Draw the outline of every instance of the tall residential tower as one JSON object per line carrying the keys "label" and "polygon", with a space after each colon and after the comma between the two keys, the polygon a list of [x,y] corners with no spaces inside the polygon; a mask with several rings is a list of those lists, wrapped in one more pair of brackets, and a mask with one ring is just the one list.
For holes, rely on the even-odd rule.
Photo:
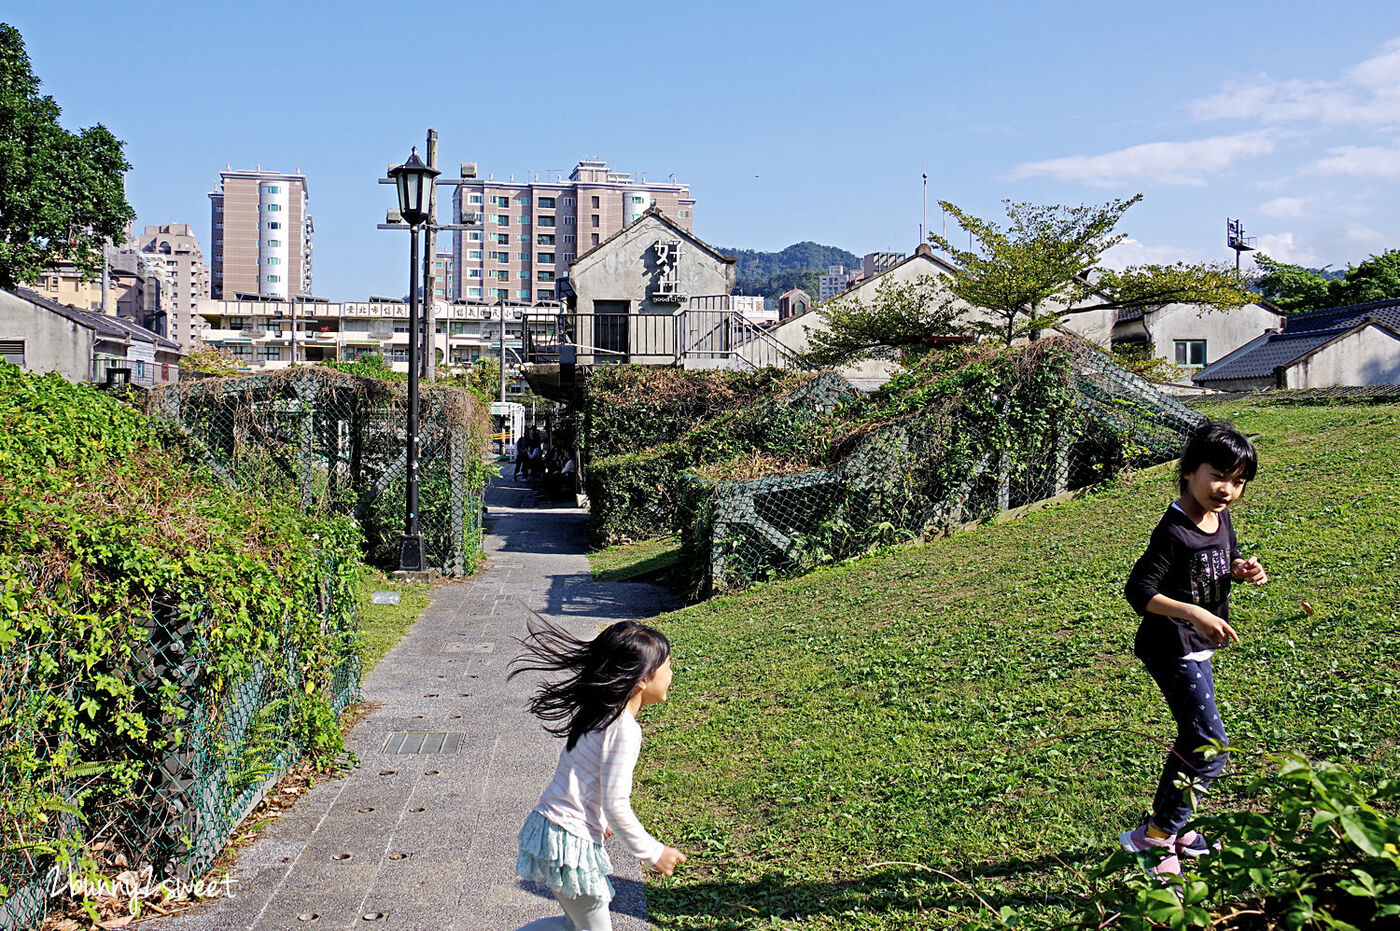
{"label": "tall residential tower", "polygon": [[567,275],[569,263],[641,216],[654,205],[685,231],[692,230],[694,200],[686,183],[635,181],[630,173],[609,172],[605,161],[585,160],[578,163],[567,180],[539,181],[537,172],[527,181],[470,178],[457,187],[453,205],[453,221],[474,228],[454,233],[453,254],[456,287],[452,297],[459,300],[531,303],[558,300],[557,280]]}
{"label": "tall residential tower", "polygon": [[312,220],[308,210],[308,190],[305,176],[258,170],[221,172],[219,190],[210,193],[212,238],[210,297],[216,300],[232,300],[240,293],[283,299],[312,293]]}

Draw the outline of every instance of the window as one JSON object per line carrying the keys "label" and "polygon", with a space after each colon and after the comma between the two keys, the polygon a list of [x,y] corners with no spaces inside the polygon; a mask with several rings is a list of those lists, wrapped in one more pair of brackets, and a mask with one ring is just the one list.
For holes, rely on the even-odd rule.
{"label": "window", "polygon": [[598,209],[600,206],[600,200],[599,196],[591,196],[591,205],[593,209]]}
{"label": "window", "polygon": [[466,327],[467,325],[465,321],[452,321],[450,331],[451,335],[462,335],[466,333]]}
{"label": "window", "polygon": [[550,215],[541,215],[538,219],[538,225],[542,227],[553,228],[556,224],[556,220],[554,216]]}
{"label": "window", "polygon": [[517,199],[517,203],[522,206],[531,206],[531,197],[527,195],[520,195]]}
{"label": "window", "polygon": [[478,268],[473,268],[468,270],[468,278],[481,278],[481,270]]}
{"label": "window", "polygon": [[280,221],[268,221],[266,225],[268,230],[280,230],[282,226]]}
{"label": "window", "polygon": [[573,244],[575,241],[575,234],[564,234],[563,239],[564,244]]}
{"label": "window", "polygon": [[562,200],[565,206],[571,206],[575,205],[575,199],[572,197],[566,197]]}
{"label": "window", "polygon": [[267,210],[270,212],[276,212],[282,209],[281,205],[275,203],[271,203],[267,205]]}
{"label": "window", "polygon": [[555,292],[551,289],[539,289],[536,293],[537,300],[555,300]]}
{"label": "window", "polygon": [[279,348],[266,348],[260,347],[257,351],[257,357],[259,361],[280,361],[281,355]]}
{"label": "window", "polygon": [[[439,321],[435,321],[435,333],[440,334],[445,334],[447,331],[445,322]],[[443,292],[437,292],[439,295]]]}
{"label": "window", "polygon": [[640,205],[644,202],[644,198],[641,196],[632,196],[631,201],[633,205]]}
{"label": "window", "polygon": [[227,351],[236,359],[241,360],[251,360],[253,354],[252,347],[248,345],[236,344],[230,346],[228,345],[222,347]]}
{"label": "window", "polygon": [[479,205],[483,203],[483,196],[480,194],[471,194],[469,198],[469,203],[472,204]]}
{"label": "window", "polygon": [[573,261],[576,257],[575,253],[571,252],[565,252],[563,258],[565,263],[569,263]]}
{"label": "window", "polygon": [[278,283],[282,280],[280,275],[267,275],[266,278],[267,282],[272,283]]}
{"label": "window", "polygon": [[517,277],[522,280],[530,280],[530,274],[528,270],[520,270]]}
{"label": "window", "polygon": [[280,240],[268,240],[266,244],[269,248],[276,248],[281,246]]}
{"label": "window", "polygon": [[509,261],[509,252],[504,252],[496,251],[490,253],[490,257],[494,262],[505,263]]}
{"label": "window", "polygon": [[553,245],[555,242],[555,237],[551,234],[538,234],[536,238],[537,245]]}
{"label": "window", "polygon": [[496,223],[499,226],[508,226],[510,220],[509,215],[502,214],[495,217]]}
{"label": "window", "polygon": [[476,249],[472,250],[468,250],[468,259],[473,260],[478,260],[482,259],[483,253],[481,249]]}
{"label": "window", "polygon": [[468,297],[481,298],[482,296],[482,287],[468,287]]}
{"label": "window", "polygon": [[268,185],[265,189],[267,193],[280,193],[280,188],[276,185]]}
{"label": "window", "polygon": [[536,254],[536,260],[538,263],[549,264],[553,264],[555,260],[555,253],[551,252],[544,252]]}
{"label": "window", "polygon": [[591,245],[598,245],[600,240],[599,239],[599,234],[593,233],[591,236]]}
{"label": "window", "polygon": [[551,271],[540,271],[536,273],[539,281],[549,282],[554,281],[555,273]]}
{"label": "window", "polygon": [[342,328],[347,332],[368,332],[370,329],[370,320],[363,318],[349,318],[344,321]]}
{"label": "window", "polygon": [[1176,340],[1175,345],[1175,361],[1177,365],[1189,367],[1202,367],[1206,365],[1206,340]]}
{"label": "window", "polygon": [[267,258],[265,264],[270,265],[277,265],[281,263],[281,258],[274,256]]}
{"label": "window", "polygon": [[530,288],[523,288],[518,291],[519,300],[530,301],[531,292]]}
{"label": "window", "polygon": [[508,197],[504,196],[491,196],[491,205],[499,207],[509,207],[510,203]]}
{"label": "window", "polygon": [[509,277],[509,269],[498,269],[493,271],[492,277],[498,280],[507,280]]}
{"label": "window", "polygon": [[481,242],[483,239],[483,234],[479,231],[468,231],[468,241],[473,242]]}
{"label": "window", "polygon": [[409,321],[405,318],[394,318],[392,324],[393,332],[398,333],[405,333],[409,332]]}
{"label": "window", "polygon": [[592,214],[591,217],[591,226],[596,229],[600,227],[600,218],[598,214]]}
{"label": "window", "polygon": [[538,207],[546,209],[553,209],[555,206],[555,198],[551,197],[540,197],[538,200]]}
{"label": "window", "polygon": [[517,254],[517,260],[524,262],[529,262],[532,255],[528,252],[521,252]]}
{"label": "window", "polygon": [[531,224],[531,219],[529,214],[523,214],[520,218],[520,225],[527,226]]}
{"label": "window", "polygon": [[509,289],[495,289],[493,296],[498,299],[505,300],[509,298]]}

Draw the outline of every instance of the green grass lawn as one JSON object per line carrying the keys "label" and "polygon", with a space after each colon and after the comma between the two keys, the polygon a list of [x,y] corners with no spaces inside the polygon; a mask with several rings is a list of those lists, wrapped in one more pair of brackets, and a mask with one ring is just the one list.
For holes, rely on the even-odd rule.
{"label": "green grass lawn", "polygon": [[[360,599],[360,625],[363,638],[361,653],[362,664],[361,677],[362,681],[389,651],[400,642],[413,622],[419,617],[429,602],[430,585],[421,583],[402,583],[394,581],[379,569],[367,568],[359,589]],[[371,603],[371,595],[378,591],[400,592],[400,603],[396,605]]]}
{"label": "green grass lawn", "polygon": [[604,582],[619,582],[648,580],[664,574],[680,562],[680,545],[678,537],[672,535],[650,540],[612,546],[589,553],[590,566],[594,580]]}
{"label": "green grass lawn", "polygon": [[[1026,926],[1051,926],[1080,916],[1105,882],[1088,876],[1146,811],[1173,728],[1160,695],[1130,651],[1137,620],[1121,596],[1125,577],[1176,490],[1174,473],[1159,468],[1068,503],[918,547],[902,548],[668,614],[656,622],[673,639],[676,676],[670,701],[643,715],[647,736],[633,801],[653,833],[692,857],[676,878],[649,882],[650,917],[657,928],[923,928],[953,926],[985,906],[1011,905]],[[1371,773],[1397,772],[1400,662],[1397,574],[1400,534],[1400,406],[1237,406],[1213,409],[1259,437],[1260,473],[1233,512],[1242,550],[1261,558],[1272,580],[1263,590],[1235,588],[1231,616],[1244,641],[1216,657],[1220,705],[1237,752],[1207,806],[1216,810],[1247,805],[1246,776],[1277,767],[1266,755],[1283,749],[1360,765]],[[1317,607],[1313,618],[1300,615],[1301,598]]]}

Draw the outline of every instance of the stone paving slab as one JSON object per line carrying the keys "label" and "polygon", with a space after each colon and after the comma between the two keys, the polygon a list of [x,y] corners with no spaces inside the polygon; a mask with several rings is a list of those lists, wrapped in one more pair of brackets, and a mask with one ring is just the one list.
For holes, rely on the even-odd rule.
{"label": "stone paving slab", "polygon": [[[674,606],[668,592],[649,585],[592,582],[585,554],[584,511],[538,503],[527,485],[498,478],[486,494],[489,513],[486,567],[469,581],[434,588],[432,602],[404,640],[382,660],[362,686],[363,698],[380,706],[359,723],[347,741],[360,765],[346,776],[320,782],[241,854],[232,872],[233,896],[178,916],[141,923],[158,931],[312,931],[316,929],[509,931],[560,912],[547,889],[517,880],[514,873],[516,831],[552,776],[560,745],[523,709],[536,680],[525,676],[507,684],[505,677],[532,610],[583,637],[618,619],[651,617]],[[618,931],[641,931],[649,926],[639,864],[618,847],[610,846],[616,868],[613,922]],[[462,733],[461,749],[450,753],[384,753],[393,732]]]}

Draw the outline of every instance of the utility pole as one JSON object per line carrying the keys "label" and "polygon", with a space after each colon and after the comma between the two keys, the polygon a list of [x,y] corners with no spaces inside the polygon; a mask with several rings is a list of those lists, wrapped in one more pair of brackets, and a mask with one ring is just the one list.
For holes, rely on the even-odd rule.
{"label": "utility pole", "polygon": [[506,339],[506,303],[504,299],[499,299],[500,312],[499,355],[499,401],[506,402],[506,349],[505,345]]}
{"label": "utility pole", "polygon": [[[425,225],[425,253],[423,257],[423,320],[424,332],[422,336],[423,349],[420,355],[421,375],[430,383],[435,381],[436,354],[435,349],[435,325],[434,312],[436,241],[436,187],[434,183],[429,192],[428,219]],[[438,132],[434,129],[428,129],[426,142],[427,164],[431,169],[437,169]]]}

